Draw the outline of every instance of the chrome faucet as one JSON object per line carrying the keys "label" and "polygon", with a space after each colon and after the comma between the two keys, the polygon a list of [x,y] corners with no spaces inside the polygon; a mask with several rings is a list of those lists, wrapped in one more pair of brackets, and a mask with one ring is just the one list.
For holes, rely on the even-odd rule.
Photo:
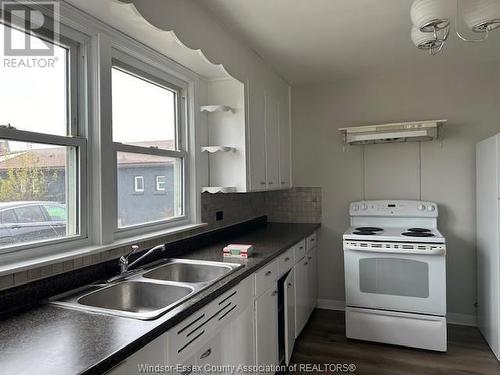
{"label": "chrome faucet", "polygon": [[129,257],[138,252],[139,250],[139,246],[135,245],[132,246],[132,249],[130,253],[125,256],[120,257],[119,262],[120,267],[121,275],[129,271],[131,267],[132,267],[150,255],[158,250],[165,251],[166,249],[165,245],[163,244],[159,245],[152,248],[133,262],[129,264]]}

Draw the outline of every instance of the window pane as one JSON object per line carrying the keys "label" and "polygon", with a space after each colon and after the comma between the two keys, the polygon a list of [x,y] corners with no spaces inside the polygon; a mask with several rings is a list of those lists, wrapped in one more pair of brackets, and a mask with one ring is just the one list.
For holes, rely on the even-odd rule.
{"label": "window pane", "polygon": [[[175,218],[183,215],[183,201],[181,185],[182,177],[182,163],[181,159],[133,153],[117,152],[118,167],[117,180],[118,192],[118,224],[119,228]],[[157,175],[166,176],[165,190],[164,194],[158,194],[156,190],[156,179]],[[137,194],[134,190],[134,179],[138,176],[143,176],[143,193]]]}
{"label": "window pane", "polygon": [[70,236],[78,234],[76,198],[76,148],[70,147],[0,140],[0,247],[9,246],[24,243]]}
{"label": "window pane", "polygon": [[149,147],[157,147],[162,149],[175,150],[176,118],[176,93],[165,88],[115,68],[112,73],[113,133],[113,141],[121,143]]}
{"label": "window pane", "polygon": [[[0,56],[2,63],[0,70],[0,80],[1,84],[0,97],[1,108],[0,115],[0,125],[10,125],[20,130],[60,135],[68,135],[67,116],[68,108],[67,87],[67,77],[68,50],[59,46],[54,46],[54,57],[50,56],[39,60],[44,62],[51,58],[53,63],[49,65],[22,66],[19,62],[27,59],[14,59],[4,55],[4,49],[0,47]],[[18,41],[24,43],[25,33],[11,28],[13,42]],[[5,29],[9,27],[0,23],[0,41],[4,40]],[[43,41],[32,36],[32,46]]]}

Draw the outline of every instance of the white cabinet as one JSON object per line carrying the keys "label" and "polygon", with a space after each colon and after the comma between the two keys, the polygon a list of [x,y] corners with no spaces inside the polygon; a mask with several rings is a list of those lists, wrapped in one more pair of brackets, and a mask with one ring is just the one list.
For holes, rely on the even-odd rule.
{"label": "white cabinet", "polygon": [[276,288],[270,288],[255,301],[256,321],[256,365],[279,365],[278,342],[278,292]]}
{"label": "white cabinet", "polygon": [[284,293],[284,316],[285,322],[284,326],[285,344],[285,362],[288,366],[292,354],[295,341],[295,275],[294,270],[291,270],[285,280],[284,285],[285,290]]}
{"label": "white cabinet", "polygon": [[308,308],[308,317],[312,313],[315,308],[317,304],[317,293],[318,287],[317,272],[318,266],[317,268],[317,263],[316,248],[314,248],[309,251],[307,255],[308,263],[308,283],[309,291],[308,295],[309,299]]}
{"label": "white cabinet", "polygon": [[267,189],[266,169],[266,135],[265,98],[264,89],[257,84],[247,83],[247,114],[248,118],[247,123],[247,146],[248,164],[247,168],[248,172],[248,186],[250,191],[258,191]]}
{"label": "white cabinet", "polygon": [[196,366],[202,370],[204,374],[214,374],[216,375],[220,373],[212,369],[220,368],[222,364],[222,336],[223,335],[219,334],[213,338],[199,350],[196,356]]}
{"label": "white cabinet", "polygon": [[254,307],[253,303],[250,303],[245,310],[240,313],[238,317],[227,325],[222,332],[222,364],[236,367],[235,374],[238,366],[253,366],[255,363],[255,344],[254,321]]}
{"label": "white cabinet", "polygon": [[267,172],[266,176],[267,180],[267,190],[275,190],[280,188],[280,140],[279,108],[279,102],[275,96],[270,93],[265,93],[266,142],[266,167]]}
{"label": "white cabinet", "polygon": [[295,335],[297,338],[307,322],[310,302],[309,295],[309,291],[308,260],[306,255],[295,265],[295,309],[296,313],[295,322]]}
{"label": "white cabinet", "polygon": [[285,189],[291,187],[291,146],[290,101],[289,93],[287,91],[287,95],[281,95],[279,102],[279,147],[280,151],[279,164],[279,180],[280,188]]}

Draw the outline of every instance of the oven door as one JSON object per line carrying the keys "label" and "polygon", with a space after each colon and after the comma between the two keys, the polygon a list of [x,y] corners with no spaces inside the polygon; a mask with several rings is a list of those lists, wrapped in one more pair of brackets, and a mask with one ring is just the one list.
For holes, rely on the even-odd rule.
{"label": "oven door", "polygon": [[381,250],[355,250],[344,247],[344,257],[346,292],[346,306],[428,314],[444,316],[446,312],[446,279],[445,256],[444,251],[436,251],[431,253],[409,254]]}

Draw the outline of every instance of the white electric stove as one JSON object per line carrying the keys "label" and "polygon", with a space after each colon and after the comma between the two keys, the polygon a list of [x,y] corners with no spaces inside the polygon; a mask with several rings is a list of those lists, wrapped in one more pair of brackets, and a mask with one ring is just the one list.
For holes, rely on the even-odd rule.
{"label": "white electric stove", "polygon": [[346,294],[346,333],[348,338],[387,343],[439,351],[447,351],[446,326],[446,241],[437,228],[438,206],[432,202],[394,200],[396,201],[369,201],[353,202],[350,206],[350,228],[344,233],[343,240]]}

